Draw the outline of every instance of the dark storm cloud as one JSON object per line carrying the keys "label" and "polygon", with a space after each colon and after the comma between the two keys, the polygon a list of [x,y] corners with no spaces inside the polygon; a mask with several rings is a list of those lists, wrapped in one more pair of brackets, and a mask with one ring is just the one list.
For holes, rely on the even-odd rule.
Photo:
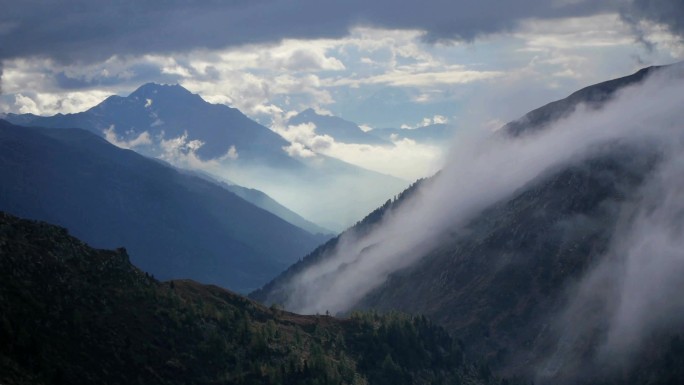
{"label": "dark storm cloud", "polygon": [[633,21],[637,21],[641,19],[646,19],[661,24],[665,25],[669,28],[671,32],[680,36],[684,36],[684,1],[680,0],[635,0],[625,13],[626,18]]}
{"label": "dark storm cloud", "polygon": [[427,41],[458,40],[470,40],[480,35],[509,30],[520,20],[528,17],[549,18],[586,15],[604,11],[611,1],[525,0],[502,2],[498,0],[444,0],[397,2],[388,0],[364,1],[359,0],[339,1],[304,0],[296,1],[275,0],[199,1],[186,0],[150,1],[125,0],[114,2],[109,1],[75,0],[48,2],[33,0],[22,0],[5,7],[0,17],[0,39],[3,43],[0,59],[36,56],[48,56],[63,62],[102,60],[115,54],[119,55],[184,51],[194,48],[218,48],[233,45],[271,41],[289,37],[296,38],[334,37],[345,35],[352,26],[361,24],[389,28],[425,30]]}

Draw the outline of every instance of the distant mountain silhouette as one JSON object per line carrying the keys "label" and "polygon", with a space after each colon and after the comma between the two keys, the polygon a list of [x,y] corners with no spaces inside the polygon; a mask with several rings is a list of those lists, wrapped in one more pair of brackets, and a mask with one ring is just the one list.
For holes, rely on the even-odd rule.
{"label": "distant mountain silhouette", "polygon": [[146,158],[132,151],[118,148],[101,138],[81,129],[49,129],[20,127],[0,120],[0,205],[0,209],[16,215],[58,223],[96,247],[127,247],[135,263],[163,279],[187,277],[241,291],[259,286],[325,239],[325,236],[315,236],[248,202],[223,187],[197,177],[183,174],[158,161]]}
{"label": "distant mountain silhouette", "polygon": [[[20,115],[8,114],[5,119],[16,124],[55,128],[83,128],[103,137],[105,131],[110,129],[123,141],[131,141],[146,132],[156,142],[162,139],[169,140],[187,135],[187,141],[199,140],[204,144],[195,152],[202,160],[212,159],[223,156],[234,146],[238,160],[253,162],[278,168],[289,167],[296,168],[302,166],[296,160],[288,156],[281,148],[289,143],[267,128],[248,118],[238,110],[221,104],[211,104],[206,102],[199,96],[178,85],[163,85],[149,83],[140,87],[127,97],[111,96],[96,106],[84,112],[46,117],[31,115]],[[138,150],[149,155],[159,155],[160,149],[156,146],[142,146]]]}
{"label": "distant mountain silhouette", "polygon": [[297,125],[309,123],[313,123],[316,127],[315,132],[319,135],[327,135],[333,137],[337,142],[346,143],[366,144],[375,145],[390,145],[392,142],[363,131],[357,124],[343,119],[339,117],[328,115],[321,115],[309,108],[288,120],[288,125]]}

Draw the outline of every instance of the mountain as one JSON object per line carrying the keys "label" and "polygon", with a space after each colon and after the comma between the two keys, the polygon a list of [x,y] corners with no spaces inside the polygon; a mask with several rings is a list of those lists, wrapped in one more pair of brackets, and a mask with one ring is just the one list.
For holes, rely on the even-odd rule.
{"label": "mountain", "polygon": [[179,167],[207,172],[215,179],[229,180],[238,185],[260,190],[299,215],[320,226],[338,232],[352,224],[366,213],[406,187],[407,181],[375,172],[321,154],[299,154],[295,151],[288,155],[291,144],[277,134],[247,117],[238,110],[221,104],[211,104],[178,85],[162,85],[150,83],[142,86],[126,97],[111,96],[96,106],[84,112],[44,117],[27,114],[21,115],[7,114],[4,118],[12,123],[25,126],[56,128],[83,128],[121,147],[132,149],[144,155],[162,159]]}
{"label": "mountain", "polygon": [[7,385],[32,384],[220,384],[412,384],[463,383],[477,385],[502,384],[486,367],[465,359],[461,345],[440,328],[421,317],[359,313],[345,320],[326,316],[302,316],[274,308],[267,308],[223,289],[186,280],[160,282],[130,264],[126,249],[106,250],[94,249],[68,234],[65,229],[44,223],[25,220],[0,212],[0,344],[0,382]]}
{"label": "mountain", "polygon": [[[200,141],[202,145],[193,150],[198,157],[203,160],[218,158],[226,155],[232,146],[235,150],[236,161],[253,162],[277,168],[301,167],[300,163],[288,156],[282,149],[288,142],[267,128],[253,121],[236,109],[220,104],[211,104],[206,102],[199,96],[178,85],[164,85],[149,83],[140,87],[127,97],[111,96],[96,106],[84,112],[46,117],[31,115],[19,115],[9,114],[4,118],[12,123],[28,126],[56,128],[83,128],[103,137],[107,132],[121,142],[132,142],[141,137],[148,138],[149,144],[139,140],[139,150],[147,155],[159,156],[164,154],[164,146],[152,144],[183,138],[180,144],[187,145],[193,141]],[[189,147],[180,149],[189,152]]]}
{"label": "mountain", "polygon": [[100,137],[79,129],[51,129],[20,127],[0,120],[0,209],[20,216],[50,221],[61,225],[94,246],[111,248],[126,245],[135,263],[162,278],[188,277],[242,291],[259,286],[328,237],[315,236],[248,202],[218,185],[194,176],[184,174],[160,162],[112,145]]}
{"label": "mountain", "polygon": [[514,136],[524,133],[529,133],[541,130],[550,124],[571,114],[580,104],[594,109],[599,108],[613,97],[616,92],[626,87],[640,83],[649,75],[663,68],[663,66],[650,66],[642,69],[631,75],[607,81],[587,87],[575,92],[563,99],[545,105],[526,114],[522,117],[505,125],[502,131]]}
{"label": "mountain", "polygon": [[[657,181],[679,180],[680,176],[663,177],[663,162],[669,161],[663,146],[634,133],[638,140],[613,140],[595,146],[582,157],[551,167],[466,221],[431,235],[411,250],[397,250],[395,244],[402,244],[387,228],[392,219],[404,215],[409,226],[424,214],[415,200],[438,184],[444,172],[411,188],[394,201],[388,202],[346,233],[326,243],[251,296],[266,303],[298,304],[308,295],[324,292],[336,276],[352,270],[366,256],[389,258],[373,251],[383,247],[415,262],[396,269],[387,268],[382,282],[351,305],[351,309],[369,309],[424,314],[464,341],[468,354],[486,356],[496,373],[518,376],[542,384],[597,384],[681,383],[683,377],[682,334],[684,323],[678,301],[668,295],[658,294],[642,308],[648,312],[639,320],[634,301],[667,284],[682,288],[681,274],[668,282],[662,272],[659,277],[637,279],[625,274],[648,276],[654,265],[644,261],[627,266],[631,239],[624,236],[626,228],[651,229],[658,235],[635,244],[648,252],[653,247],[672,247],[658,236],[671,232],[673,239],[681,239],[680,209],[661,209],[661,205],[682,201],[680,194],[654,199],[663,189]],[[662,70],[653,66],[632,75],[587,87],[559,101],[546,105],[505,126],[498,140],[512,141],[519,146],[539,138],[546,128],[580,110],[576,123],[587,125],[598,116],[601,129],[607,129],[630,111],[610,111],[603,115],[595,115],[620,93]],[[631,98],[631,107],[638,111],[664,104],[671,94],[658,95],[664,87],[659,83],[650,90],[664,99]],[[657,215],[675,215],[672,228],[664,229],[634,222]],[[319,273],[321,278],[310,293],[302,291],[303,276]],[[681,97],[681,67],[677,77],[669,81]],[[656,119],[639,128],[649,133],[658,130]],[[446,202],[461,181],[457,181],[445,191]],[[618,322],[629,324],[629,329],[614,332]],[[339,255],[339,250],[358,254],[357,259]],[[666,115],[664,122],[677,121]],[[668,270],[679,271],[677,264]],[[558,148],[572,145],[569,141]],[[489,194],[485,188],[479,194]]]}
{"label": "mountain", "polygon": [[445,146],[449,144],[453,138],[455,131],[455,127],[445,124],[434,124],[430,125],[411,129],[383,128],[376,128],[369,132],[369,133],[389,141],[407,139],[413,140],[419,143]]}
{"label": "mountain", "polygon": [[381,145],[390,145],[391,141],[376,136],[370,133],[365,132],[355,123],[343,119],[339,117],[328,115],[320,115],[310,108],[301,112],[288,120],[288,125],[298,125],[312,123],[316,126],[315,131],[317,135],[327,135],[332,137],[338,142],[350,144],[354,143],[358,144]]}

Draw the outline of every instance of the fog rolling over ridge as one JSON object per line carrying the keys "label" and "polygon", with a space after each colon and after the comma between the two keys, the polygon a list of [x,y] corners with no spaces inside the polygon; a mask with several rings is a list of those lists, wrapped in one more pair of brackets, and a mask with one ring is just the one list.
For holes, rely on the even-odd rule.
{"label": "fog rolling over ridge", "polygon": [[[677,243],[682,237],[682,230],[677,197],[681,196],[681,179],[667,176],[684,174],[684,163],[679,155],[684,149],[684,91],[684,71],[681,64],[657,71],[641,84],[625,88],[599,110],[579,106],[573,114],[542,130],[513,138],[504,134],[472,133],[458,137],[445,167],[436,177],[423,183],[418,191],[386,216],[379,225],[367,234],[357,237],[350,232],[341,238],[331,255],[295,275],[286,285],[286,308],[304,313],[325,312],[343,312],[350,309],[394,272],[413,264],[439,243],[440,237],[466,231],[462,227],[484,209],[510,196],[535,180],[561,168],[600,154],[614,143],[661,153],[657,172],[645,185],[640,199],[625,204],[623,219],[614,238],[614,245],[604,260],[617,265],[609,270],[599,265],[587,274],[570,297],[580,302],[587,292],[611,302],[604,315],[607,339],[605,350],[623,349],[620,344],[639,343],[638,331],[661,325],[682,309],[666,301],[677,297],[662,295],[678,291],[677,271],[684,268],[684,259]],[[595,275],[608,273],[615,284],[605,293],[588,289]],[[582,308],[582,303],[568,306],[568,312]],[[570,319],[572,315],[567,314],[559,319]],[[551,361],[548,368],[539,370],[553,370]],[[649,306],[658,298],[657,306]]]}
{"label": "fog rolling over ridge", "polygon": [[552,378],[569,367],[591,372],[597,369],[583,365],[582,351],[575,349],[576,345],[588,340],[597,338],[601,341],[595,353],[593,365],[615,372],[633,363],[647,339],[660,336],[679,329],[684,321],[684,301],[680,298],[684,288],[684,196],[684,125],[675,121],[677,117],[673,113],[671,131],[667,129],[658,133],[662,159],[656,169],[637,194],[636,200],[624,205],[608,252],[571,292],[569,303],[558,317],[554,326],[559,341],[554,352],[538,369],[538,380]]}

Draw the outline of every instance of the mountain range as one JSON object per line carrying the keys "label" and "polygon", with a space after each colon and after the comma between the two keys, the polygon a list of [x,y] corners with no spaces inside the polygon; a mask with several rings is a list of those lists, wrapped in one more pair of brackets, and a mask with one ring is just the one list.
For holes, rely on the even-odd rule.
{"label": "mountain range", "polygon": [[[211,174],[213,178],[264,192],[289,209],[320,226],[337,232],[352,224],[375,207],[404,188],[408,182],[394,177],[367,170],[321,154],[301,156],[296,153],[287,154],[291,144],[276,133],[248,118],[238,110],[225,105],[208,103],[199,96],[178,85],[164,85],[149,83],[142,86],[126,97],[112,96],[86,111],[73,114],[46,116],[7,114],[3,118],[17,125],[53,128],[83,128],[119,146],[132,149],[144,155],[162,159],[182,168],[198,170]],[[334,131],[342,135],[349,127]],[[371,136],[366,136],[377,142],[381,140]]]}
{"label": "mountain range", "polygon": [[[535,110],[485,137],[459,143],[442,171],[407,188],[335,238],[313,234],[322,229],[298,216],[306,231],[280,218],[294,215],[262,193],[229,182],[254,178],[279,185],[294,180],[320,189],[316,208],[341,205],[330,191],[359,183],[359,168],[324,156],[292,157],[291,144],[255,126],[239,135],[258,131],[267,150],[242,151],[233,138],[205,149],[216,127],[195,133],[172,122],[192,123],[211,108],[225,119],[227,106],[213,106],[178,86],[146,85],[126,98],[113,97],[83,114],[48,116],[12,115],[7,118],[28,125],[44,124],[53,128],[23,127],[0,120],[0,209],[19,216],[57,223],[93,246],[120,250],[95,250],[68,235],[64,229],[0,213],[0,301],[9,311],[0,313],[0,369],[3,383],[151,383],[415,383],[676,384],[684,382],[684,306],[678,299],[684,285],[681,276],[684,161],[681,133],[684,66],[649,67],[632,75],[591,86]],[[290,120],[289,125],[313,123],[318,133],[383,146],[353,123],[310,110]],[[171,162],[171,157],[232,170],[217,177],[211,167],[185,171],[110,144],[107,140]],[[128,254],[134,263],[164,279],[188,277],[245,292],[265,283],[247,299],[218,288],[185,280],[159,281],[129,264]],[[436,126],[424,131],[446,136],[449,128]],[[336,192],[354,199],[365,196],[349,189]],[[367,179],[380,184],[385,180],[370,172]],[[266,170],[284,156],[276,172]],[[399,133],[386,129],[391,142]],[[198,107],[184,115],[183,105]],[[239,121],[240,111],[228,109]]]}
{"label": "mountain range", "polygon": [[[202,160],[214,159],[227,155],[232,145],[235,149],[235,161],[255,163],[277,168],[294,168],[301,167],[300,163],[288,156],[282,149],[288,142],[267,128],[253,121],[236,109],[220,104],[209,104],[199,96],[178,85],[148,84],[143,85],[126,97],[114,95],[86,111],[73,114],[46,116],[7,114],[5,119],[18,125],[57,128],[82,128],[101,136],[108,134],[113,138],[143,153],[154,157],[163,155],[166,149],[159,144],[176,140],[178,149],[185,152],[192,151]],[[196,148],[188,144],[194,141],[199,141]]]}
{"label": "mountain range", "polygon": [[23,128],[0,120],[0,210],[24,217],[49,221],[63,226],[95,247],[127,247],[135,264],[164,279],[187,277],[241,291],[259,286],[328,237],[322,234],[314,235],[252,204],[218,184],[179,171],[157,160],[146,158],[132,151],[118,148],[100,137],[80,129]]}

